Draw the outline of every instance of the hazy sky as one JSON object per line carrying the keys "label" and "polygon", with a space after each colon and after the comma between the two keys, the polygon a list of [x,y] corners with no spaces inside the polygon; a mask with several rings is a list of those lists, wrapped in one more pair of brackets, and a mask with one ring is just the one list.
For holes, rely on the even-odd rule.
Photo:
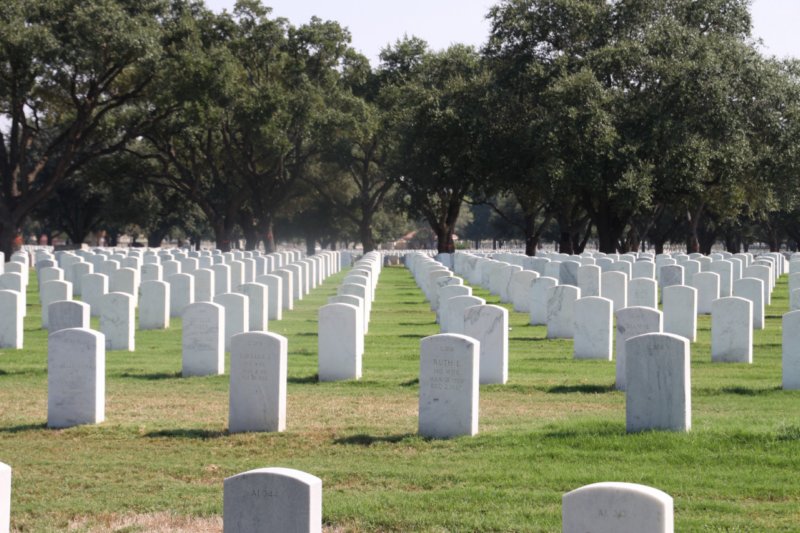
{"label": "hazy sky", "polygon": [[[488,24],[485,18],[488,8],[497,2],[490,0],[333,0],[263,0],[262,3],[273,8],[273,15],[288,18],[295,26],[305,23],[314,15],[327,20],[335,20],[348,28],[352,35],[352,44],[375,64],[381,49],[406,34],[420,37],[426,40],[433,49],[442,49],[453,43],[462,43],[480,46],[488,34]],[[800,0],[753,0],[754,36],[763,39],[765,54],[800,57],[800,33],[796,25],[800,18]],[[236,0],[206,0],[206,4],[214,10],[231,9]]]}

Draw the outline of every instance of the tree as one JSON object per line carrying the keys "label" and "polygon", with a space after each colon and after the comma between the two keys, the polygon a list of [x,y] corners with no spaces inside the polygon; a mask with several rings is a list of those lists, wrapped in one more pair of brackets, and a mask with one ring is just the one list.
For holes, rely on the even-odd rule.
{"label": "tree", "polygon": [[392,101],[392,123],[398,135],[398,146],[391,163],[392,172],[405,195],[407,210],[413,218],[425,218],[437,238],[437,247],[440,253],[454,252],[453,232],[464,198],[480,178],[479,149],[482,134],[482,111],[486,93],[487,77],[479,56],[471,47],[455,45],[440,53],[429,53],[423,41],[407,39],[382,53],[384,76],[390,81],[384,95]]}
{"label": "tree", "polygon": [[92,1],[5,0],[0,6],[0,166],[0,251],[10,254],[18,227],[34,208],[53,194],[59,183],[96,157],[119,150],[146,125],[157,119],[152,113],[132,114],[129,109],[142,101],[156,76],[158,63],[164,54],[162,21],[168,19],[165,2],[160,0],[106,0]]}

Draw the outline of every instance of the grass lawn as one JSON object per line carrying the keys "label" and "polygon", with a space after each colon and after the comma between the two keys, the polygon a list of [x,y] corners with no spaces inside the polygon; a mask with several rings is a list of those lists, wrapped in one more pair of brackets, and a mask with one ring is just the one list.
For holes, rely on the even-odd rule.
{"label": "grass lawn", "polygon": [[[754,333],[754,364],[710,364],[710,318],[699,318],[698,341],[692,345],[692,432],[686,433],[650,432],[626,435],[624,394],[613,389],[615,363],[572,360],[572,341],[545,340],[545,328],[527,326],[527,315],[510,311],[509,384],[480,388],[480,434],[444,441],[417,437],[419,339],[438,332],[433,313],[405,268],[383,268],[365,346],[363,377],[360,381],[319,384],[316,379],[316,311],[334,293],[345,272],[332,276],[269,329],[290,339],[286,433],[227,435],[228,376],[181,379],[180,320],[173,320],[169,331],[136,331],[136,352],[107,351],[106,421],[99,425],[49,431],[45,426],[47,405],[46,334],[41,328],[35,273],[29,287],[24,350],[0,350],[0,460],[13,467],[12,531],[221,531],[223,478],[254,468],[280,465],[306,471],[323,479],[323,519],[328,531],[561,531],[561,494],[597,481],[625,481],[657,487],[674,497],[676,531],[800,531],[800,392],[781,391],[781,316],[788,308],[786,276],[779,282],[767,311],[767,328]],[[497,298],[475,288],[474,293],[496,304]]]}

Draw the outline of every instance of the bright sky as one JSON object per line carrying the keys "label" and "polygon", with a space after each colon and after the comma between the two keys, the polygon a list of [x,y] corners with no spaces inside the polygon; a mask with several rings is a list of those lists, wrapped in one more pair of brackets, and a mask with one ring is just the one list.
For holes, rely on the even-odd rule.
{"label": "bright sky", "polygon": [[[489,29],[485,16],[490,6],[497,2],[490,0],[373,0],[262,0],[262,4],[273,7],[273,15],[288,18],[294,26],[306,23],[314,15],[326,20],[336,20],[351,31],[353,46],[367,56],[375,66],[380,49],[407,34],[425,39],[433,49],[440,50],[454,43],[472,44],[478,47],[484,43]],[[796,27],[800,17],[800,0],[753,0],[753,14],[754,36],[762,39],[764,43],[763,52],[768,55],[800,57],[800,33]],[[235,0],[205,0],[208,6],[217,11],[224,9],[232,10]]]}

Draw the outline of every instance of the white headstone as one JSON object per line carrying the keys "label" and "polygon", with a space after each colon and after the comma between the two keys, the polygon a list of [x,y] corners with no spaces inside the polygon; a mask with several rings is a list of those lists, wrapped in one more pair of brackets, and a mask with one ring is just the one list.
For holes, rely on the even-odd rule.
{"label": "white headstone", "polygon": [[230,368],[229,432],[277,432],[285,430],[286,414],[287,349],[288,343],[287,338],[274,334],[260,331],[238,334],[232,340]]}
{"label": "white headstone", "polygon": [[479,305],[467,308],[464,312],[464,335],[479,341],[479,384],[505,384],[508,379],[508,312],[505,308],[495,305]]}
{"label": "white headstone", "polygon": [[225,533],[285,532],[322,533],[322,482],[319,478],[301,471],[285,468],[262,468],[235,475],[224,480],[223,512],[223,528]]}
{"label": "white headstone", "polygon": [[755,278],[741,278],[733,282],[733,296],[744,298],[750,300],[753,306],[753,325],[754,329],[765,329],[765,309],[763,295],[763,282]]}
{"label": "white headstone", "polygon": [[[10,529],[11,490],[11,483],[12,471],[10,466],[0,462],[0,533],[9,533]],[[0,252],[0,264],[2,264],[2,252]]]}
{"label": "white headstone", "polygon": [[655,264],[651,261],[637,261],[632,265],[632,269],[631,274],[632,279],[638,279],[642,278],[651,279],[655,279]]}
{"label": "white headstone", "polygon": [[248,298],[248,306],[249,326],[248,331],[268,331],[268,290],[267,286],[260,283],[243,283],[239,288],[239,292]]}
{"label": "white headstone", "polygon": [[184,309],[189,305],[195,302],[194,297],[194,275],[185,273],[179,273],[166,277],[165,281],[170,284],[170,313],[172,317],[178,317],[182,316]]}
{"label": "white headstone", "polygon": [[697,291],[697,310],[698,314],[711,314],[712,302],[720,297],[720,274],[710,271],[708,272],[700,272],[691,277],[691,284]]}
{"label": "white headstone", "polygon": [[103,296],[108,293],[108,275],[97,273],[84,275],[81,281],[82,285],[82,300],[90,305],[90,312],[91,316],[100,316]]}
{"label": "white headstone", "polygon": [[601,292],[601,268],[595,265],[583,265],[578,269],[577,276],[577,285],[581,292],[582,297],[599,297]]}
{"label": "white headstone", "polygon": [[23,318],[20,306],[21,297],[19,292],[10,290],[0,290],[0,314],[3,318],[0,321],[0,349],[10,348],[11,349],[23,349]]}
{"label": "white headstone", "polygon": [[209,302],[200,302],[187,305],[183,312],[182,331],[182,377],[212,375],[219,375],[224,373],[225,310],[221,305]]}
{"label": "white headstone", "polygon": [[352,305],[335,303],[319,307],[318,318],[318,369],[320,381],[333,381],[353,379],[360,379],[362,372],[363,340],[363,318],[359,313],[359,308]]}
{"label": "white headstone", "polygon": [[522,312],[529,312],[530,291],[534,282],[539,276],[537,272],[526,270],[520,270],[512,274],[510,289],[511,302],[515,311]]}
{"label": "white headstone", "polygon": [[295,298],[294,291],[293,273],[289,270],[281,269],[274,270],[273,274],[281,278],[281,294],[282,308],[288,310],[292,310],[294,298]]}
{"label": "white headstone", "polygon": [[267,288],[267,296],[268,300],[267,304],[268,320],[282,320],[282,288],[283,280],[278,276],[267,274],[256,278],[256,283],[264,284]]}
{"label": "white headstone", "polygon": [[660,333],[663,329],[663,315],[659,310],[643,307],[629,307],[615,312],[616,322],[616,342],[615,346],[616,356],[616,389],[625,390],[626,386],[626,343],[629,338],[648,333]]}
{"label": "white headstone", "polygon": [[627,298],[627,292],[628,280],[627,276],[624,272],[616,271],[606,271],[601,276],[601,296],[612,301],[615,311],[628,307]]}
{"label": "white headstone", "polygon": [[783,315],[782,322],[782,388],[786,390],[800,390],[800,311],[792,311]]}
{"label": "white headstone", "polygon": [[72,287],[69,282],[56,280],[43,283],[40,287],[41,310],[42,326],[43,329],[48,329],[49,325],[49,305],[53,302],[72,299]]}
{"label": "white headstone", "polygon": [[692,342],[696,341],[697,317],[697,292],[695,288],[682,285],[673,285],[664,288],[662,292],[663,304],[663,331],[681,336]]}
{"label": "white headstone", "polygon": [[135,329],[135,311],[133,297],[127,293],[111,292],[102,297],[100,316],[100,330],[105,336],[107,350],[122,350],[135,351],[134,333]]}
{"label": "white headstone", "polygon": [[232,337],[238,334],[249,331],[249,302],[247,296],[239,293],[225,293],[214,296],[214,303],[222,305],[225,310],[225,350],[230,351]]}
{"label": "white headstone", "polygon": [[627,299],[627,305],[630,307],[649,307],[654,309],[658,308],[657,282],[653,278],[640,277],[629,280],[628,284]]}
{"label": "white headstone", "polygon": [[574,337],[574,359],[596,359],[612,361],[612,340],[613,302],[605,298],[592,296],[579,298],[574,305],[575,332]]}
{"label": "white headstone", "polygon": [[51,428],[64,428],[84,424],[96,424],[104,421],[105,395],[105,340],[102,333],[86,329],[64,329],[48,336],[48,402],[47,425]]}
{"label": "white headstone", "polygon": [[662,491],[638,484],[614,482],[602,482],[584,486],[564,495],[562,499],[562,533],[674,533],[673,499]]}
{"label": "white headstone", "polygon": [[215,289],[215,274],[213,270],[205,268],[198,268],[192,272],[194,279],[194,302],[205,302],[214,301],[214,297],[217,293]]}
{"label": "white headstone", "polygon": [[547,325],[547,310],[548,294],[550,289],[558,285],[558,280],[551,277],[543,276],[536,279],[533,284],[530,291],[529,310],[529,325]]}
{"label": "white headstone", "polygon": [[574,304],[580,297],[580,289],[574,286],[568,285],[559,285],[549,288],[547,296],[547,338],[573,338],[575,329],[574,318]]}
{"label": "white headstone", "polygon": [[735,362],[752,363],[752,323],[752,301],[737,296],[717,299],[712,305],[712,362]]}
{"label": "white headstone", "polygon": [[63,329],[77,328],[90,329],[90,306],[84,302],[66,300],[51,303],[48,310],[49,318],[49,326],[48,330],[51,334]]}
{"label": "white headstone", "polygon": [[464,334],[464,313],[467,308],[478,305],[483,305],[487,302],[481,298],[473,296],[456,296],[447,299],[441,311],[440,329],[442,333],[451,333]]}
{"label": "white headstone", "polygon": [[425,437],[440,438],[448,438],[464,435],[475,435],[478,431],[479,397],[479,343],[467,336],[455,334],[439,334],[421,339],[419,387],[419,434]]}
{"label": "white headstone", "polygon": [[139,316],[139,328],[142,330],[165,329],[169,327],[170,315],[169,309],[170,301],[170,285],[164,281],[156,280],[150,280],[140,283]]}
{"label": "white headstone", "polygon": [[666,333],[651,333],[630,338],[626,343],[626,428],[628,433],[650,430],[688,431],[691,427],[691,393],[689,341],[684,337]]}
{"label": "white headstone", "polygon": [[726,297],[731,296],[732,292],[733,272],[733,266],[731,262],[726,260],[718,260],[711,263],[710,267],[710,271],[719,274],[720,278],[720,297]]}

